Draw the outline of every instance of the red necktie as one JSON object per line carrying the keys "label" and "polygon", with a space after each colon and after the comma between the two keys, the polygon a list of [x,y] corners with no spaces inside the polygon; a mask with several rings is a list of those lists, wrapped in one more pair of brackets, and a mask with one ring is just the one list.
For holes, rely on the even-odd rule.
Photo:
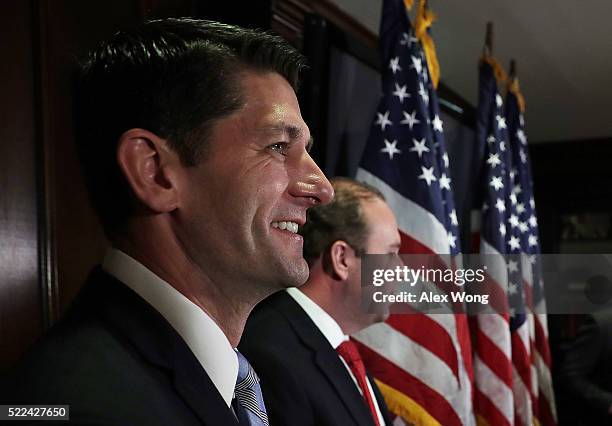
{"label": "red necktie", "polygon": [[353,342],[349,340],[342,343],[336,350],[341,357],[342,357],[349,367],[354,376],[373,417],[374,422],[376,426],[380,426],[375,405],[367,384],[365,367],[357,348]]}

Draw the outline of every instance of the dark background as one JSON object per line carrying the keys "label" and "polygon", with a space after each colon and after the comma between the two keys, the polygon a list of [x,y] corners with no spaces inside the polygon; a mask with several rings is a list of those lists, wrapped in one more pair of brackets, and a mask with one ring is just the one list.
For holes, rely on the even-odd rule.
{"label": "dark background", "polygon": [[[98,42],[118,29],[153,17],[190,16],[220,20],[245,26],[270,29],[284,36],[308,56],[311,66],[299,94],[303,115],[316,141],[313,154],[327,175],[352,175],[356,169],[378,99],[380,88],[376,37],[350,17],[326,1],[272,0],[233,2],[212,2],[201,0],[4,0],[0,5],[0,43],[4,58],[0,64],[0,339],[0,369],[8,368],[64,312],[91,268],[101,259],[107,244],[88,202],[73,146],[72,77],[76,59]],[[612,173],[608,164],[612,155],[612,139],[534,144],[530,146],[543,252],[610,250],[609,236],[599,241],[563,241],[564,218],[569,215],[610,214],[612,201]],[[445,130],[465,248],[469,235],[469,217],[472,201],[474,109],[441,83],[440,94],[444,114]],[[549,321],[554,362],[558,363],[564,345],[575,333],[581,318],[551,315]],[[564,394],[558,392],[560,413],[569,425],[574,411],[567,412]]]}

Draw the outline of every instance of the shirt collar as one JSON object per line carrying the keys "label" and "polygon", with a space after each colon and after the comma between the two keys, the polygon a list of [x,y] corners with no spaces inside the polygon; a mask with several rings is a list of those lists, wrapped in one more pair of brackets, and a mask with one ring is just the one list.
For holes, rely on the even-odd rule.
{"label": "shirt collar", "polygon": [[110,249],[106,254],[102,267],[107,272],[114,276],[138,294],[160,313],[183,339],[206,372],[226,403],[230,407],[235,387],[238,371],[238,363],[236,354],[229,341],[221,329],[209,315],[169,284],[156,275],[142,264],[120,250]]}
{"label": "shirt collar", "polygon": [[333,347],[335,349],[342,343],[347,340],[350,340],[348,336],[344,334],[337,322],[324,310],[305,294],[297,288],[288,288],[286,291],[300,306],[306,313]]}

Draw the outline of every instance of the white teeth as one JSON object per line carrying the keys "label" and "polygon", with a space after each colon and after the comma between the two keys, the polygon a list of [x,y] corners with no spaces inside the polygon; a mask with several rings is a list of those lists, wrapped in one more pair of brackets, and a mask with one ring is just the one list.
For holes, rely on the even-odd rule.
{"label": "white teeth", "polygon": [[288,221],[281,221],[279,222],[272,222],[272,227],[284,230],[286,230],[293,233],[297,233],[298,231],[298,224],[294,222]]}

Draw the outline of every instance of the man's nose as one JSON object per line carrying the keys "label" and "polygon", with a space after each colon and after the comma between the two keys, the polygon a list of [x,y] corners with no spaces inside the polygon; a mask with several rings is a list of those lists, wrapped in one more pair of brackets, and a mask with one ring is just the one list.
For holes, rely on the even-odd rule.
{"label": "man's nose", "polygon": [[308,200],[310,206],[330,203],[334,196],[334,191],[331,184],[322,171],[308,153],[305,153],[300,162],[298,177],[292,187],[292,196],[301,197]]}

